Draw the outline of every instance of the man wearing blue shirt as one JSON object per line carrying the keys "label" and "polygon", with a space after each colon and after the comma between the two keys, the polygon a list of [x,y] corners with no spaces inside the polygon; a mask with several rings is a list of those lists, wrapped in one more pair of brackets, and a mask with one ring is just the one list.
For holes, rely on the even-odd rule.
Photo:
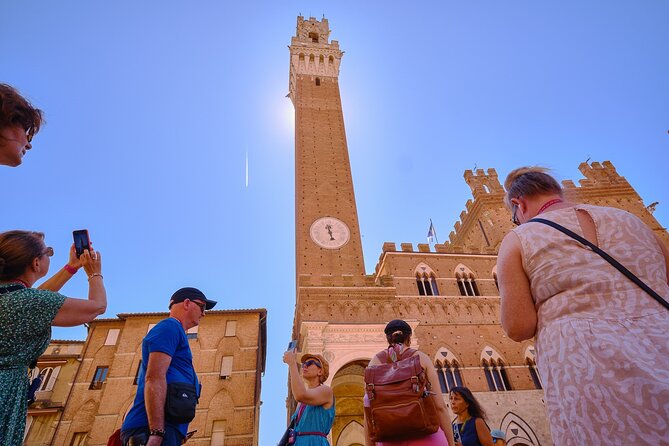
{"label": "man wearing blue shirt", "polygon": [[134,402],[123,423],[121,431],[122,444],[128,446],[174,446],[181,445],[187,434],[188,423],[181,424],[171,423],[165,419],[165,406],[168,383],[194,384],[199,398],[200,386],[192,362],[192,355],[186,334],[187,330],[198,325],[206,310],[210,310],[216,305],[216,301],[208,300],[202,292],[196,288],[186,287],[175,292],[170,299],[170,316],[151,329],[142,341],[142,361],[139,372],[137,393]]}

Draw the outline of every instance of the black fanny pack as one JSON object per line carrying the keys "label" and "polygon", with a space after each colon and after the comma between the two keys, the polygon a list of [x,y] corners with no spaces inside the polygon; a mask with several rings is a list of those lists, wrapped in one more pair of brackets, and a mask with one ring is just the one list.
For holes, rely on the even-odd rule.
{"label": "black fanny pack", "polygon": [[175,382],[167,384],[167,391],[165,405],[165,420],[174,424],[182,424],[191,422],[194,419],[199,397],[197,389],[194,383]]}

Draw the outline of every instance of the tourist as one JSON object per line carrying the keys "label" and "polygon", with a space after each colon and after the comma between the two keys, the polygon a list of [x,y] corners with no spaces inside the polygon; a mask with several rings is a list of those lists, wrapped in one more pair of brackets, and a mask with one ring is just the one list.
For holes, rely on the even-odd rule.
{"label": "tourist", "polygon": [[198,325],[206,312],[214,307],[217,302],[208,299],[200,290],[190,287],[178,289],[171,297],[169,304],[169,317],[162,320],[147,333],[142,342],[141,365],[139,369],[135,399],[121,427],[121,440],[123,445],[170,446],[178,446],[187,439],[189,424],[195,416],[195,412],[201,389],[192,361],[192,355],[186,331]]}
{"label": "tourist", "polygon": [[34,107],[11,86],[0,83],[0,165],[15,167],[21,164],[23,157],[32,147],[31,142],[33,137],[39,130],[43,120],[42,111]]}
{"label": "tourist", "polygon": [[[612,438],[624,438],[627,444],[659,444],[669,438],[669,402],[669,345],[666,334],[669,323],[669,311],[662,307],[663,297],[669,296],[668,274],[669,254],[665,245],[641,219],[625,211],[615,208],[578,204],[565,200],[559,183],[542,168],[524,167],[511,171],[505,182],[507,204],[518,227],[505,237],[500,246],[497,269],[501,302],[501,324],[508,336],[517,342],[536,337],[537,364],[544,387],[548,418],[554,443],[559,445],[608,444]],[[592,249],[556,228],[531,219],[536,217],[556,223],[606,251],[659,295],[657,301]]]}
{"label": "tourist", "polygon": [[[48,347],[51,336],[51,326],[74,326],[89,322],[106,310],[107,300],[101,272],[101,254],[92,249],[86,250],[77,258],[73,244],[70,250],[68,263],[37,289],[33,288],[34,283],[46,275],[50,267],[50,259],[55,252],[44,244],[44,233],[27,231],[8,231],[0,234],[0,403],[0,446],[22,446],[25,429],[29,384],[28,369],[36,367],[37,359]],[[83,266],[88,278],[88,299],[68,298],[56,292]]]}
{"label": "tourist", "polygon": [[283,361],[289,366],[289,378],[291,393],[298,404],[291,418],[294,426],[295,439],[294,446],[329,446],[327,436],[331,429],[335,414],[335,402],[332,388],[324,384],[329,374],[329,364],[322,355],[308,353],[301,356],[301,366],[298,370],[297,355],[294,349],[284,353]]}
{"label": "tourist", "polygon": [[[381,351],[371,359],[368,367],[380,366],[384,364],[406,360],[413,357],[418,357],[420,365],[425,373],[428,394],[422,397],[431,399],[424,409],[435,411],[426,415],[436,420],[435,432],[414,437],[410,432],[402,434],[403,439],[378,441],[374,442],[370,433],[369,420],[367,419],[369,410],[365,409],[365,426],[366,446],[423,446],[450,446],[454,444],[453,432],[447,415],[447,411],[434,365],[426,354],[410,348],[411,342],[412,330],[408,323],[403,320],[392,320],[386,326],[384,330],[388,344],[388,348]],[[366,408],[372,406],[367,391],[362,401]]]}
{"label": "tourist", "polygon": [[456,446],[493,446],[493,440],[491,433],[485,421],[486,416],[484,411],[469,389],[465,387],[456,386],[451,389],[449,394],[452,412],[457,416],[456,420],[453,424],[453,430],[456,437]]}

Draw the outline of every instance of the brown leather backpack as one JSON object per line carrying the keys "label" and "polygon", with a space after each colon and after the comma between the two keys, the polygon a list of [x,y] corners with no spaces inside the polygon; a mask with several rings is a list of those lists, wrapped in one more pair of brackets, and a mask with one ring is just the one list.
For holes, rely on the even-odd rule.
{"label": "brown leather backpack", "polygon": [[430,385],[425,372],[420,362],[420,358],[414,349],[406,349],[396,362],[392,362],[386,351],[380,352],[376,357],[383,363],[379,365],[368,366],[365,371],[366,394],[369,400],[369,407],[365,407],[365,414],[368,431],[372,440],[376,442],[417,438],[436,432],[440,428],[438,411],[435,401],[436,395],[430,392]]}

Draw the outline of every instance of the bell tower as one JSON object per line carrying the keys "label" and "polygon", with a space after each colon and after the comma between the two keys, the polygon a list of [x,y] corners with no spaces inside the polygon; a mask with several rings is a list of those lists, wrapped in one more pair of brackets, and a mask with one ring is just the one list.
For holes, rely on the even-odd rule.
{"label": "bell tower", "polygon": [[347,146],[338,80],[340,62],[343,55],[338,42],[329,40],[330,31],[327,19],[320,20],[298,16],[296,34],[291,40],[289,94],[295,108],[296,268],[298,287],[303,276],[346,276],[354,281],[365,274],[357,212]]}

